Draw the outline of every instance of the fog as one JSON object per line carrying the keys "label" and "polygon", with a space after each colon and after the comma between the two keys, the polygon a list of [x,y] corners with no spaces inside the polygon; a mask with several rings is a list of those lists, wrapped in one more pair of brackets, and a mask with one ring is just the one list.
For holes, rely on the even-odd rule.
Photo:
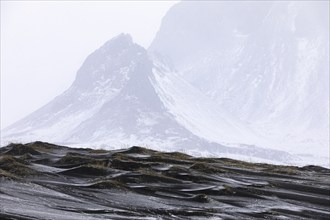
{"label": "fog", "polygon": [[155,35],[166,12],[177,1],[91,1],[83,1],[79,2],[65,1],[1,1],[1,128],[4,128],[37,109],[68,88],[74,79],[77,71],[87,56],[106,41],[123,32],[131,34],[136,42],[143,46],[148,47]]}
{"label": "fog", "polygon": [[135,145],[171,151],[183,149],[187,153],[197,156],[227,157],[252,161],[301,165],[314,164],[329,167],[329,62],[329,3],[306,1],[263,1],[257,2],[221,1],[205,2],[183,1],[169,8],[171,2],[161,5],[149,2],[126,2],[121,4],[117,2],[76,3],[64,2],[5,4],[2,46],[2,110],[3,126],[16,122],[1,131],[1,143],[43,141],[75,146],[87,145],[93,147],[118,148]]}

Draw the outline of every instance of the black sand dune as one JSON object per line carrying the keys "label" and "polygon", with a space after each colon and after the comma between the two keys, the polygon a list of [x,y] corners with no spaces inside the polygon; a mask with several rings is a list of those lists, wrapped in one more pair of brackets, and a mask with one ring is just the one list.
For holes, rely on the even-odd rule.
{"label": "black sand dune", "polygon": [[250,163],[223,158],[196,158],[180,153],[167,153],[155,151],[139,147],[113,151],[85,149],[76,149],[40,142],[25,144],[11,144],[0,149],[0,202],[0,219],[157,219],[330,219],[330,169],[315,166],[297,167]]}

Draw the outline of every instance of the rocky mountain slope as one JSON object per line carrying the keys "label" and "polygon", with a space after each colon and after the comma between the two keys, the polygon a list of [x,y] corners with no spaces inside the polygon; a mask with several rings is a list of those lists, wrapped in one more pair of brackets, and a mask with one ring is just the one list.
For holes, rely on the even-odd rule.
{"label": "rocky mountain slope", "polygon": [[[164,18],[161,27],[149,49],[150,53],[161,54],[172,63],[177,74],[213,101],[221,109],[230,113],[232,117],[241,121],[257,133],[268,138],[268,146],[300,152],[324,154],[329,155],[329,2],[265,2],[239,2],[217,1],[205,3],[199,2],[184,1],[172,7]],[[208,137],[200,126],[200,136]],[[220,140],[222,136],[214,136],[213,140]]]}
{"label": "rocky mountain slope", "polygon": [[22,139],[48,139],[59,142],[92,142],[102,140],[107,140],[112,137],[116,140],[120,138],[136,141],[146,138],[164,140],[170,136],[189,137],[190,132],[180,126],[166,110],[151,83],[153,63],[148,58],[146,50],[134,43],[129,35],[121,34],[108,42],[89,56],[79,70],[75,80],[70,88],[43,107],[24,119],[6,129],[4,133],[18,138],[22,135]]}

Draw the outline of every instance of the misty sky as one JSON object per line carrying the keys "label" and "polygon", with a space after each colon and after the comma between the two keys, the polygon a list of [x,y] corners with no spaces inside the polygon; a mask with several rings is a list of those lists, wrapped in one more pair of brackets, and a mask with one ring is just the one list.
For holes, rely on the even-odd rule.
{"label": "misty sky", "polygon": [[85,1],[81,2],[75,1],[33,1],[26,1],[22,2],[16,1],[1,1],[1,129],[15,122],[45,104],[68,88],[73,81],[77,70],[89,54],[101,46],[106,41],[123,32],[131,34],[135,42],[145,47],[149,46],[159,27],[162,19],[166,12],[177,1],[112,1],[108,2],[102,1]]}

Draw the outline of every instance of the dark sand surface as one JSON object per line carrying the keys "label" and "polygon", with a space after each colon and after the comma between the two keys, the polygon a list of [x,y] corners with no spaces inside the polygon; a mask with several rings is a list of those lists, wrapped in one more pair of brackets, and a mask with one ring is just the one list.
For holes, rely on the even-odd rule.
{"label": "dark sand surface", "polygon": [[314,166],[297,167],[250,163],[224,158],[197,158],[177,152],[167,153],[155,151],[140,147],[111,151],[77,148],[71,148],[40,142],[35,142],[27,144],[11,144],[0,149],[0,219],[154,219],[330,219],[330,169]]}

